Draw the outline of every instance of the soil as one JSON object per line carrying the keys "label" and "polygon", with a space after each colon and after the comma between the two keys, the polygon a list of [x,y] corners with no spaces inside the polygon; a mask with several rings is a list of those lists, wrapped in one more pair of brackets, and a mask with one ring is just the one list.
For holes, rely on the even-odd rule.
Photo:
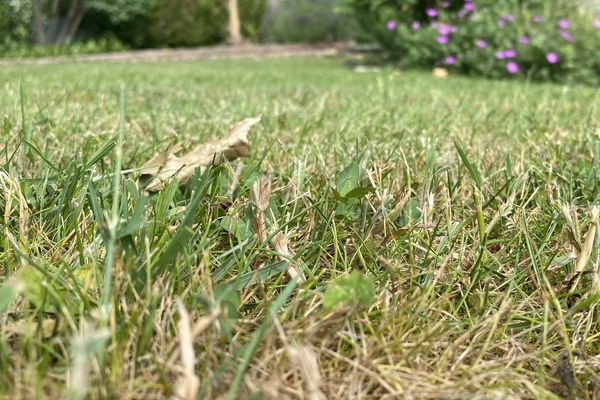
{"label": "soil", "polygon": [[129,51],[84,55],[0,60],[0,65],[15,64],[47,64],[63,62],[132,62],[178,60],[199,60],[222,59],[251,58],[286,57],[319,56],[330,56],[348,52],[352,49],[352,43],[341,43],[311,44],[244,44],[235,46],[231,45],[222,45],[210,47],[171,49],[157,49]]}

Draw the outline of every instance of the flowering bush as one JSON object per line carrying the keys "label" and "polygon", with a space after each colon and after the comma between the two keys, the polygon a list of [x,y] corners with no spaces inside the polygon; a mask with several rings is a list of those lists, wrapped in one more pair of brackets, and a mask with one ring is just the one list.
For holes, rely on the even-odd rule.
{"label": "flowering bush", "polygon": [[381,45],[387,56],[405,66],[442,66],[462,72],[492,77],[527,77],[533,79],[575,82],[597,84],[600,80],[600,16],[581,8],[579,2],[572,0],[394,0],[381,1],[360,0],[344,0],[365,30],[371,34]]}
{"label": "flowering bush", "polygon": [[356,35],[356,24],[352,18],[336,15],[335,10],[336,0],[288,0],[281,2],[273,2],[279,4],[271,8],[262,21],[261,36],[262,40],[268,42],[322,42],[343,40]]}

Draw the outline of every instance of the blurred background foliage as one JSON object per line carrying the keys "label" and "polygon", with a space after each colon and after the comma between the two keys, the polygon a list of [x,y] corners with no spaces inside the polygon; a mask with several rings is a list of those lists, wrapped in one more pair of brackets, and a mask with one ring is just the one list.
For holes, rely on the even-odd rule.
{"label": "blurred background foliage", "polygon": [[[374,44],[380,49],[378,60],[406,68],[428,68],[441,67],[461,73],[496,78],[523,78],[574,83],[597,84],[600,80],[600,0],[237,0],[242,35],[245,41],[276,43],[310,43],[351,40]],[[228,0],[0,0],[0,56],[9,57],[44,56],[91,53],[129,49],[203,46],[224,43],[229,39],[229,21]]]}
{"label": "blurred background foliage", "polygon": [[342,0],[345,11],[355,16],[364,31],[381,46],[385,58],[404,68],[415,67],[441,67],[463,73],[494,78],[528,78],[534,80],[549,80],[568,83],[598,84],[600,80],[600,2],[590,0]]}
{"label": "blurred background foliage", "polygon": [[351,13],[339,13],[339,0],[288,0],[280,3],[278,7],[272,7],[262,21],[260,39],[269,42],[304,42],[311,43],[342,40],[352,38],[357,38],[358,25]]}
{"label": "blurred background foliage", "polygon": [[[228,12],[226,0],[1,0],[0,5],[0,55],[11,56],[56,54],[62,51],[70,54],[75,53],[110,51],[128,48],[186,47],[219,44],[228,39]],[[242,35],[246,41],[263,42],[321,42],[351,39],[354,35],[357,25],[350,15],[339,15],[335,11],[339,0],[238,0]]]}

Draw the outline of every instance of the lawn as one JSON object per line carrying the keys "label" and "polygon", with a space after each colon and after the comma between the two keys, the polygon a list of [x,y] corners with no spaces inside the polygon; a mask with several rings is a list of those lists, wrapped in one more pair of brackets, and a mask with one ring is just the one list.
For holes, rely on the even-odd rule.
{"label": "lawn", "polygon": [[[74,64],[2,66],[0,72],[0,390],[8,398],[88,398],[149,399],[180,395],[185,398],[430,399],[591,399],[600,397],[600,278],[598,274],[599,222],[600,95],[596,89],[461,78],[436,79],[427,73],[379,70],[356,73],[337,59],[284,59],[122,64]],[[236,122],[260,114],[263,120],[250,132],[250,156],[199,173],[180,189],[174,179],[157,193],[146,193],[138,182],[139,168],[153,155],[180,143],[185,150],[226,132]],[[290,278],[287,269],[303,273],[305,281]]]}

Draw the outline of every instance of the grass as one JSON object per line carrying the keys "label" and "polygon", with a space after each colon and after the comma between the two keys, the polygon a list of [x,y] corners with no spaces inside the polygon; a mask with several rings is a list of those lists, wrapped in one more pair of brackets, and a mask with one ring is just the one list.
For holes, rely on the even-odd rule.
{"label": "grass", "polygon": [[[133,64],[77,64],[2,66],[0,110],[0,390],[8,398],[163,398],[178,394],[185,398],[239,398],[592,399],[600,397],[598,229],[600,134],[599,93],[594,89],[457,78],[438,80],[427,74],[386,70],[356,73],[334,59],[285,59]],[[174,181],[152,196],[139,188],[136,172],[146,159],[174,143],[189,148],[214,135],[224,134],[234,122],[260,113],[263,121],[253,133],[250,157],[199,174],[181,191]],[[307,281],[288,278],[287,268],[301,269]]]}

